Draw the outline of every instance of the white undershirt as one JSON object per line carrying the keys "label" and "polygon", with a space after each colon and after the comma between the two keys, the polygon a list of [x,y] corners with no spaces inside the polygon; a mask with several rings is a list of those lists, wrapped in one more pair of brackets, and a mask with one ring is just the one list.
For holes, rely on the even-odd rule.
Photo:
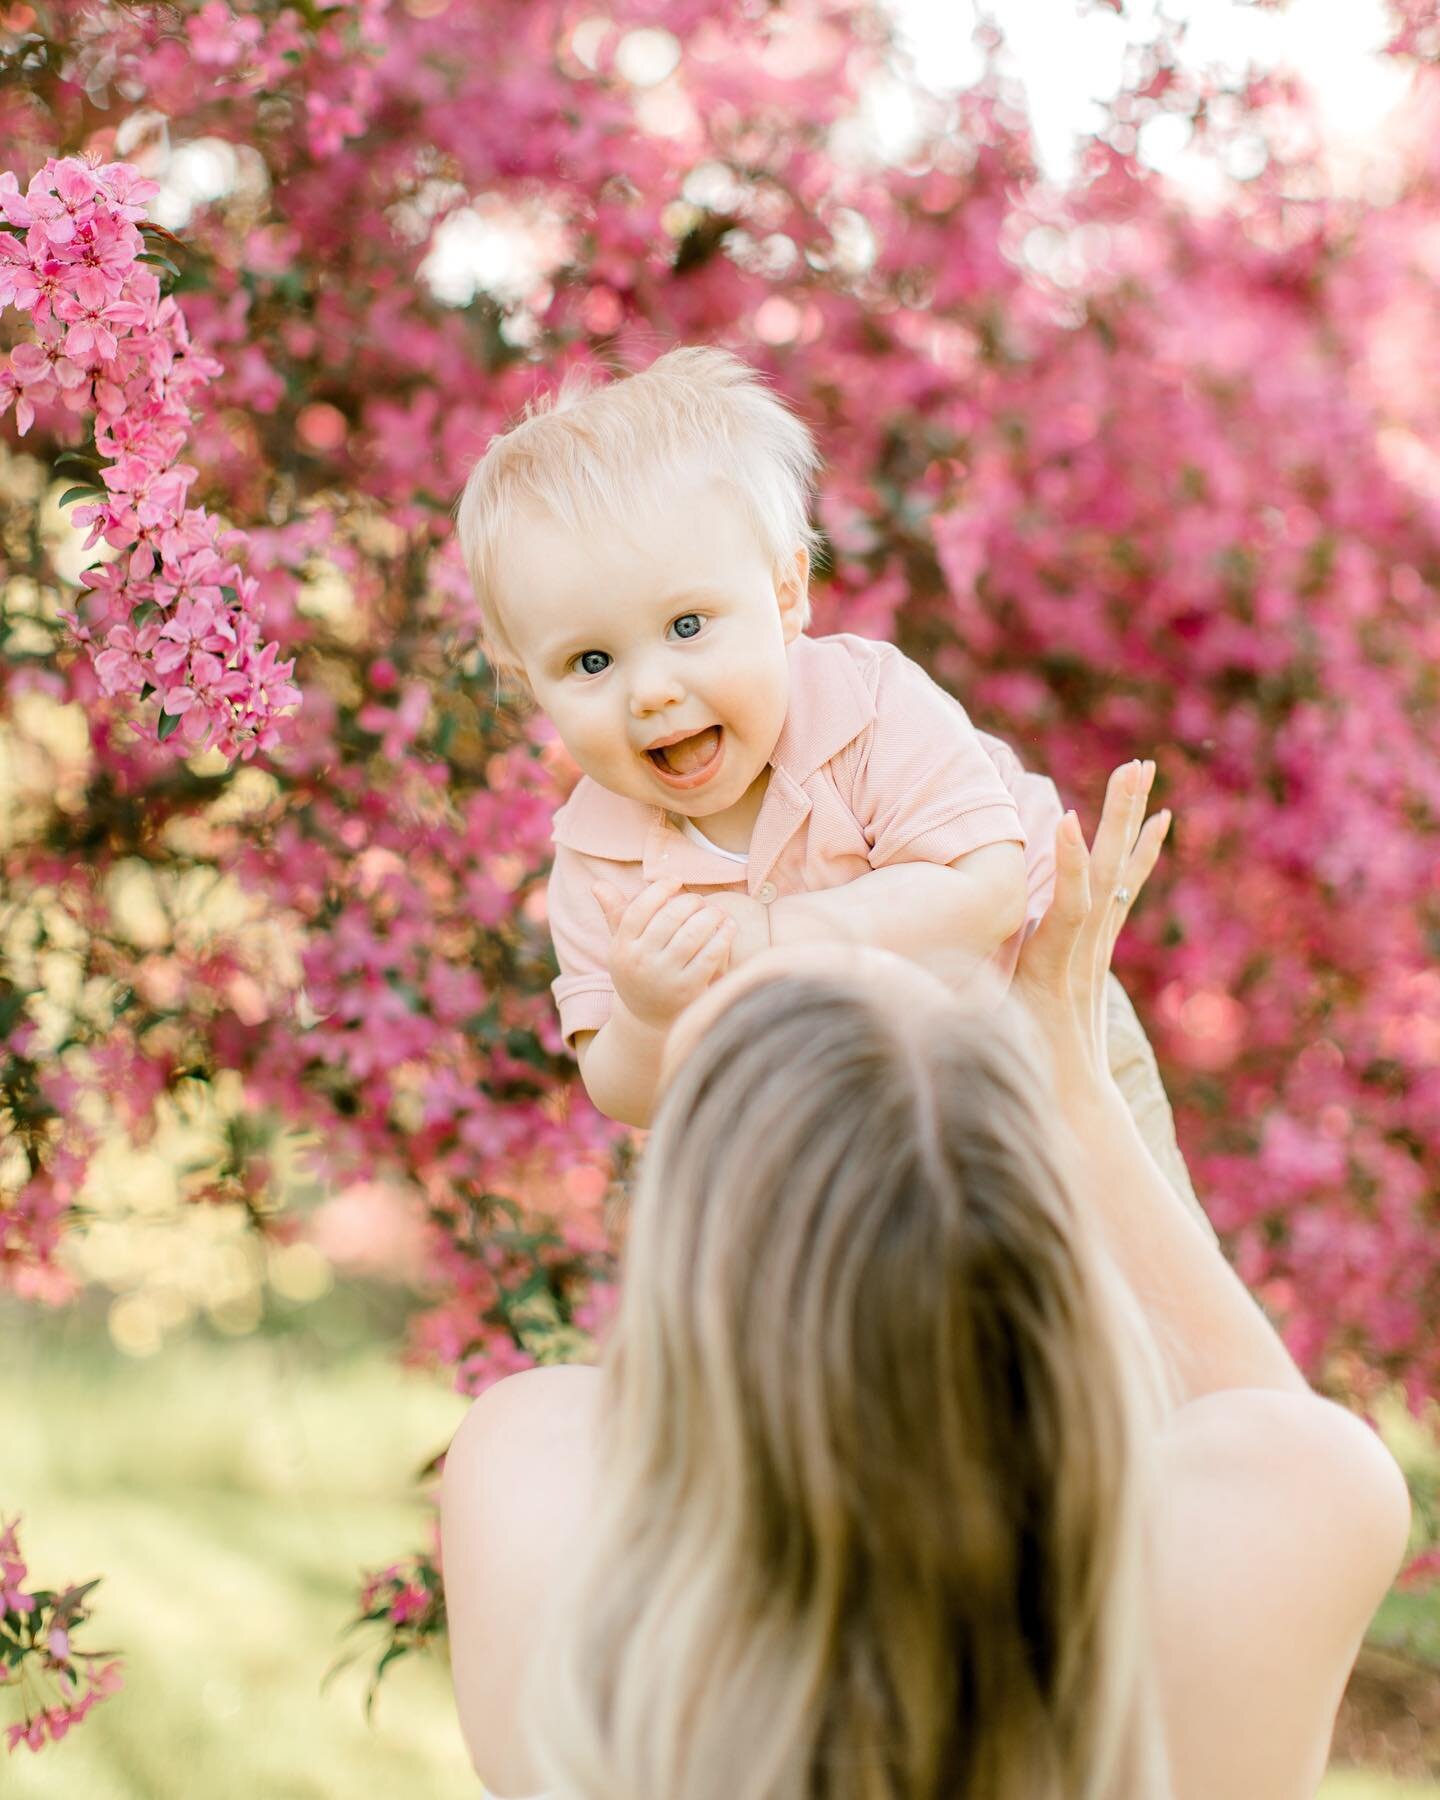
{"label": "white undershirt", "polygon": [[748,853],[740,853],[723,848],[702,834],[690,819],[683,815],[678,815],[682,832],[694,842],[718,855],[743,867],[748,865],[749,858]]}

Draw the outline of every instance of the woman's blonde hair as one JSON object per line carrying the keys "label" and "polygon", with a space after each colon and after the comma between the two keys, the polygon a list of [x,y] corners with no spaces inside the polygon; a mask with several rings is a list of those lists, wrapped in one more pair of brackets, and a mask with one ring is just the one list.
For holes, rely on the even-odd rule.
{"label": "woman's blonde hair", "polygon": [[937,989],[930,1016],[895,1021],[871,983],[792,973],[734,999],[678,1072],[659,1109],[638,1184],[619,1315],[606,1354],[595,1528],[537,1674],[535,1737],[554,1794],[572,1800],[1155,1800],[1169,1791],[1143,1653],[1144,1445],[1163,1398],[1163,1374],[1127,1287],[1080,1225],[1044,1104],[1045,1075],[1009,1002],[982,1016]]}
{"label": "woman's blonde hair", "polygon": [[635,530],[678,470],[694,467],[725,483],[738,499],[772,567],[790,559],[799,545],[817,558],[823,539],[808,517],[821,459],[810,431],[757,371],[736,355],[716,347],[680,346],[664,354],[642,371],[597,386],[592,366],[575,365],[556,390],[540,393],[510,428],[492,438],[470,474],[457,507],[458,535],[480,612],[482,644],[493,667],[513,675],[520,670],[498,606],[499,572],[507,533],[518,516],[539,513],[573,536],[587,536],[603,526]]}

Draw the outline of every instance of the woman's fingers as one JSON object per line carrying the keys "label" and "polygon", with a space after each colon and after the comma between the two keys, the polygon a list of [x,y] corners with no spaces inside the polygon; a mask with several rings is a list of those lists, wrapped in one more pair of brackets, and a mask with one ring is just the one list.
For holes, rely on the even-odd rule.
{"label": "woman's fingers", "polygon": [[1130,897],[1126,903],[1111,903],[1111,948],[1117,938],[1135,902],[1156,865],[1168,831],[1171,815],[1166,811],[1147,819],[1124,869],[1123,884]]}
{"label": "woman's fingers", "polygon": [[1056,827],[1055,842],[1056,876],[1051,900],[1040,922],[1024,946],[1024,966],[1027,977],[1042,985],[1054,984],[1064,977],[1090,910],[1088,859],[1077,816],[1075,841],[1069,835],[1069,814]]}
{"label": "woman's fingers", "polygon": [[[1166,825],[1157,819],[1144,824],[1144,810],[1154,770],[1153,763],[1133,763],[1117,767],[1109,777],[1101,817],[1092,847],[1087,850],[1082,830],[1073,842],[1063,820],[1056,833],[1056,881],[1051,905],[1027,945],[1030,972],[1037,979],[1048,979],[1065,972],[1078,948],[1103,972],[1123,921],[1157,860]],[[1123,884],[1131,900],[1119,903],[1114,896]]]}
{"label": "woman's fingers", "polygon": [[[1116,939],[1138,888],[1131,880],[1131,862],[1141,834],[1145,807],[1154,768],[1153,763],[1133,762],[1111,772],[1091,855],[1091,913],[1082,930],[1083,954],[1088,954],[1095,968],[1095,993],[1100,993]],[[1131,897],[1121,902],[1116,897],[1123,886]]]}
{"label": "woman's fingers", "polygon": [[1074,839],[1063,828],[1058,837],[1056,900],[1061,918],[1076,937],[1090,914],[1092,899],[1090,856],[1076,813],[1074,817]]}
{"label": "woman's fingers", "polygon": [[1110,905],[1115,891],[1121,884],[1121,875],[1135,842],[1144,814],[1144,805],[1149,785],[1145,764],[1131,763],[1112,771],[1108,783],[1100,821],[1095,834],[1091,857],[1094,902],[1098,908]]}

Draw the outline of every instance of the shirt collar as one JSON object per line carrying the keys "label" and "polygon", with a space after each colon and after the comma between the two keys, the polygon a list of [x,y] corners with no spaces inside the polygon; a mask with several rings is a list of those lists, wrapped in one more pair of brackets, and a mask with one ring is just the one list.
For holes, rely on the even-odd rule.
{"label": "shirt collar", "polygon": [[[850,743],[876,718],[874,701],[841,638],[813,639],[800,635],[787,647],[790,687],[786,717],[770,763],[799,787]],[[667,810],[610,791],[584,775],[553,820],[553,842],[579,852],[616,861],[643,862],[654,830],[667,828]],[[736,866],[710,854],[677,833],[693,856],[729,867],[733,876]]]}

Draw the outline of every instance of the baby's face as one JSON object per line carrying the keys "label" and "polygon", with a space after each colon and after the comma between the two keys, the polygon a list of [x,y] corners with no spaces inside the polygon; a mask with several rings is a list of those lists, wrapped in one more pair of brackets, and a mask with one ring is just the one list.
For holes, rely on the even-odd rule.
{"label": "baby's face", "polygon": [[649,511],[634,542],[615,530],[575,540],[552,522],[530,517],[519,522],[505,544],[502,623],[534,693],[580,770],[612,791],[698,819],[719,814],[737,803],[765,768],[778,740],[789,702],[786,645],[799,633],[808,565],[803,550],[790,570],[774,574],[737,501],[725,487],[692,471]]}

